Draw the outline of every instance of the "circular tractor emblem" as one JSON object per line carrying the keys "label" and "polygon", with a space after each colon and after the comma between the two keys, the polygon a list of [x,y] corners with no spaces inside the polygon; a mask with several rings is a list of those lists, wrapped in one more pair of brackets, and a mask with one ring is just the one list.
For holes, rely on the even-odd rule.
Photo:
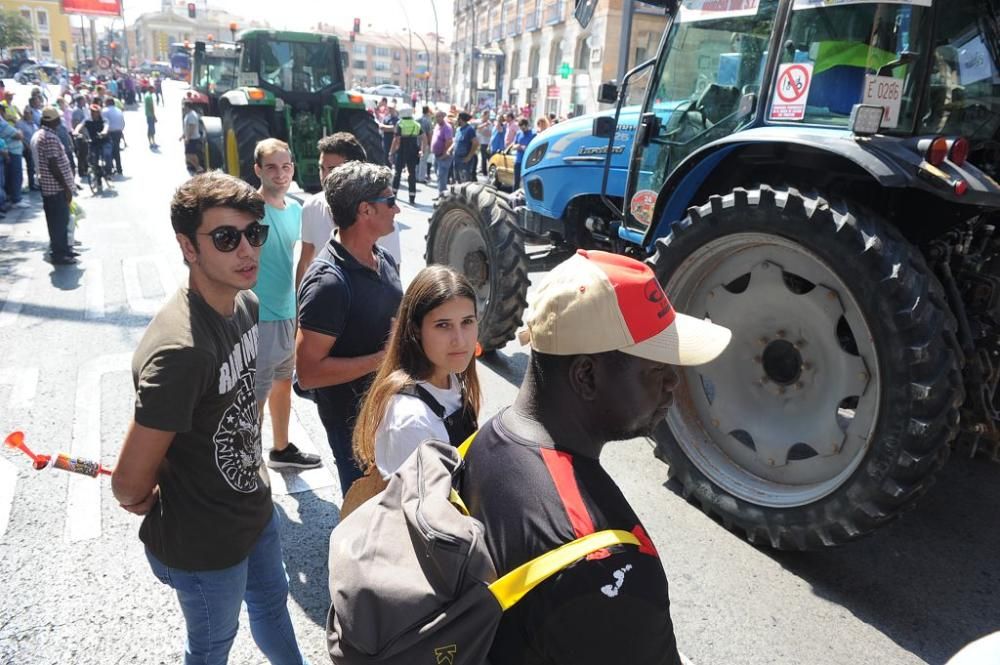
{"label": "circular tractor emblem", "polygon": [[654,209],[657,197],[657,192],[650,190],[642,190],[635,193],[631,201],[630,210],[633,216],[640,222],[647,225],[651,224]]}

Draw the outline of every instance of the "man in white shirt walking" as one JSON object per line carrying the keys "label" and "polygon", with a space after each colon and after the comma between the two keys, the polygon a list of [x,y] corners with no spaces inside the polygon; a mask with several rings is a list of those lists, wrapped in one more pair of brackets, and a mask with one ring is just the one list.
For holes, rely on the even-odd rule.
{"label": "man in white shirt walking", "polygon": [[102,115],[108,131],[108,135],[112,150],[112,157],[116,171],[119,175],[123,174],[121,159],[121,143],[123,139],[123,133],[125,125],[125,119],[121,110],[116,106],[114,98],[109,96],[105,101],[105,107],[102,111]]}

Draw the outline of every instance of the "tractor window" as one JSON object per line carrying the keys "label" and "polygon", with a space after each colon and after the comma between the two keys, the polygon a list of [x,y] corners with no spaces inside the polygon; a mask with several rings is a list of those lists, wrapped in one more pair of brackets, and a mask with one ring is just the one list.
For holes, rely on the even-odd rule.
{"label": "tractor window", "polygon": [[281,41],[265,41],[260,44],[260,77],[263,82],[284,91],[312,93],[337,85],[341,90],[343,86],[341,73],[340,54],[335,42],[327,41],[310,43]]}
{"label": "tractor window", "polygon": [[[824,6],[820,0],[796,0],[781,55],[782,67],[776,80],[771,102],[770,119],[847,127],[853,106],[858,103],[881,104],[887,108],[882,127],[886,133],[912,133],[917,117],[917,104],[922,83],[924,55],[930,44],[932,17],[931,0],[914,0],[910,3],[851,2],[836,6]],[[795,86],[802,95],[797,100]]]}
{"label": "tractor window", "polygon": [[206,55],[197,72],[197,87],[204,89],[212,89],[220,92],[224,92],[236,87],[237,75],[237,60],[233,57],[223,57]]}
{"label": "tractor window", "polygon": [[996,4],[977,0],[949,0],[948,11],[939,12],[935,47],[932,57],[929,87],[921,120],[921,133],[932,134],[961,135],[968,137],[973,145],[973,162],[985,168],[992,166],[978,159],[976,152],[992,144],[994,151],[1000,134],[1000,72],[997,67],[1000,56],[1000,38],[997,23],[987,18],[997,10],[988,8]]}

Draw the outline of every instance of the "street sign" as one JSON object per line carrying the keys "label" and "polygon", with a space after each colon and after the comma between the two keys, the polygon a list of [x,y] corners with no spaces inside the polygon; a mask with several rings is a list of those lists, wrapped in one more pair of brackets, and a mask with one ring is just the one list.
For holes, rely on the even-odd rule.
{"label": "street sign", "polygon": [[553,84],[548,86],[547,91],[547,98],[556,98],[560,97],[560,90],[558,85]]}
{"label": "street sign", "polygon": [[109,69],[111,66],[111,60],[106,56],[100,56],[97,61],[98,67],[101,69]]}
{"label": "street sign", "polygon": [[789,63],[780,67],[769,119],[776,120],[803,120],[814,66],[807,63]]}

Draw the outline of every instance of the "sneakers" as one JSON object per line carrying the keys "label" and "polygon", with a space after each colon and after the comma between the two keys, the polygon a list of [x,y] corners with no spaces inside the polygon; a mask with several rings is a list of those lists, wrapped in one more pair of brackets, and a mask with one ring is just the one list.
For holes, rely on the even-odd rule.
{"label": "sneakers", "polygon": [[32,207],[27,202],[23,201],[19,201],[13,205],[14,208],[21,209],[26,209]]}
{"label": "sneakers", "polygon": [[310,469],[322,466],[322,462],[319,456],[301,452],[294,444],[290,443],[284,450],[279,451],[272,449],[269,453],[267,464],[268,467],[274,469],[289,468]]}

